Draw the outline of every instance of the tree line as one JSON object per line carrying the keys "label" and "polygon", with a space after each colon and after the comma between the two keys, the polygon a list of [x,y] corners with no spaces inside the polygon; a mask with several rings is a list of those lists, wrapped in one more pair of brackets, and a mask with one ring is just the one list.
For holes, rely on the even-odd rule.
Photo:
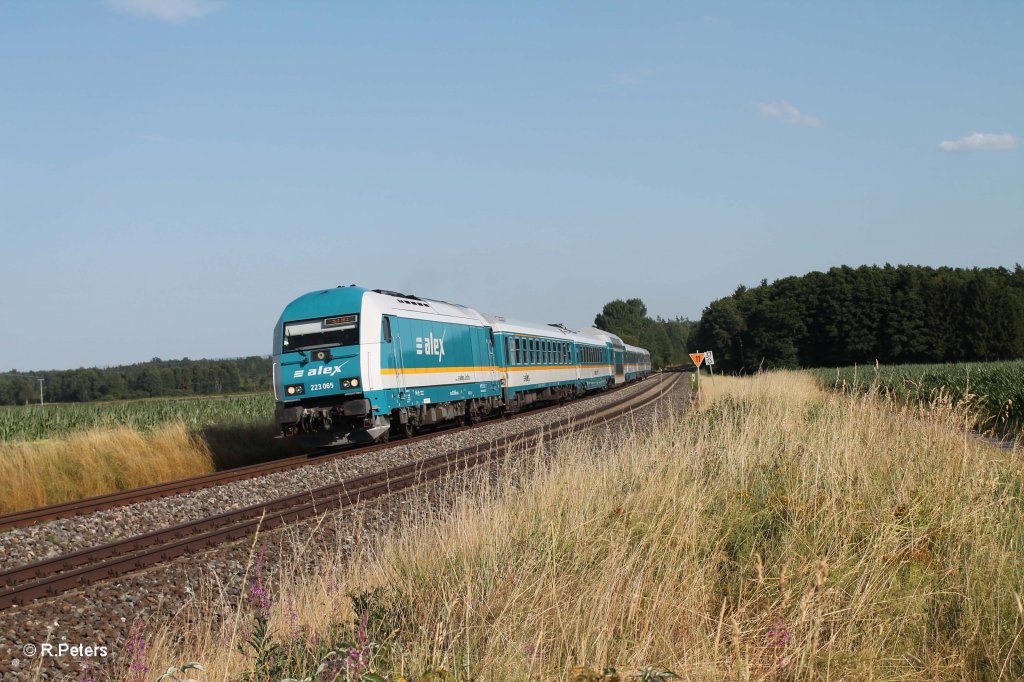
{"label": "tree line", "polygon": [[267,391],[271,389],[271,361],[268,357],[252,356],[243,358],[219,360],[163,360],[156,358],[149,362],[106,368],[90,368],[24,373],[29,376],[0,376],[0,405],[24,404],[40,401],[38,380],[29,377],[43,376],[46,402],[79,402],[160,397],[169,397]]}
{"label": "tree line", "polygon": [[741,286],[730,296],[714,301],[704,309],[693,338],[694,348],[715,351],[716,366],[727,371],[751,372],[761,368],[832,367],[879,362],[888,364],[1002,360],[1024,358],[1024,269],[1019,264],[1014,268],[937,268],[903,265],[840,267],[782,279],[751,288]]}
{"label": "tree line", "polygon": [[646,348],[651,354],[652,364],[656,370],[669,365],[688,363],[688,347],[695,323],[682,317],[669,320],[658,317],[652,319],[647,314],[647,308],[640,298],[624,300],[615,300],[606,304],[601,313],[596,316],[594,325],[598,328],[615,334],[629,344]]}

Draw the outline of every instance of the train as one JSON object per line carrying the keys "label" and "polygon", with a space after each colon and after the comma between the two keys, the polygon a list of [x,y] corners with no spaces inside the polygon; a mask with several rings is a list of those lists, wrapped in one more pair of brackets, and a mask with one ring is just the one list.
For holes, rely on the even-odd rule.
{"label": "train", "polygon": [[489,416],[513,414],[535,404],[569,400],[620,384],[641,380],[652,372],[649,351],[623,342],[617,335],[597,329],[572,330],[561,324],[536,324],[483,313],[462,305],[380,289],[368,289],[351,285],[316,291],[299,296],[284,308],[273,333],[273,380],[276,419],[281,438],[300,437],[310,445],[326,448],[412,436],[421,428],[459,420],[469,425]]}

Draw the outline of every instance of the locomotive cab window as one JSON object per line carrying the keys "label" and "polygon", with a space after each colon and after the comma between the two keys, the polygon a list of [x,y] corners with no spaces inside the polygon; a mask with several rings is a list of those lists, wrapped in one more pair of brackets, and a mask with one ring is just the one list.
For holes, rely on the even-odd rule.
{"label": "locomotive cab window", "polygon": [[290,322],[284,325],[282,352],[302,351],[320,348],[357,345],[359,341],[359,334],[358,315],[352,314],[319,319]]}

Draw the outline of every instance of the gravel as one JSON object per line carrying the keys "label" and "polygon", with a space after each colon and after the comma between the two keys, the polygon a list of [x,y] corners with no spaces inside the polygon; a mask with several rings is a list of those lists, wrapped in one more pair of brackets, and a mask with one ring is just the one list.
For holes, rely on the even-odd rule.
{"label": "gravel", "polygon": [[[85,679],[90,675],[79,668],[85,662],[107,671],[112,660],[124,653],[130,629],[137,618],[147,623],[181,617],[178,609],[195,595],[217,594],[231,602],[241,597],[245,569],[250,563],[251,544],[239,541],[114,580],[106,581],[53,598],[0,612],[0,680],[44,679]],[[572,403],[555,410],[494,423],[416,444],[402,445],[361,455],[120,508],[0,533],[0,562],[7,567],[149,531],[325,485],[441,452],[516,434],[612,402],[651,386],[648,381],[618,392]],[[311,566],[323,552],[347,551],[364,541],[353,529],[373,535],[392,531],[413,504],[427,496],[433,506],[452,498],[465,484],[464,476],[448,477],[419,488],[355,507],[328,513],[322,518],[267,533],[260,537],[266,552],[268,573],[275,572],[277,556],[299,556]],[[22,647],[30,643],[39,646],[44,643],[107,647],[108,657],[69,656],[45,658],[27,656]],[[675,412],[687,405],[685,380],[664,398]],[[661,405],[643,408],[636,421],[642,424],[645,416],[666,408]],[[603,427],[611,432],[630,422],[622,420]],[[290,549],[301,537],[301,552]]]}

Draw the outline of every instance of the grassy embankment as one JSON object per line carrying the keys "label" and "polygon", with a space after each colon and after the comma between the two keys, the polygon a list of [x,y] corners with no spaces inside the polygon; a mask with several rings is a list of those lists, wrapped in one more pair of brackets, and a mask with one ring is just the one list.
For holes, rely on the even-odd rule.
{"label": "grassy embankment", "polygon": [[195,475],[248,462],[254,454],[267,455],[271,450],[273,399],[265,394],[215,398],[127,401],[107,403],[62,404],[0,408],[0,480],[4,480],[4,492],[0,497],[0,513],[87,497],[93,495]]}
{"label": "grassy embankment", "polygon": [[309,562],[302,556],[286,557],[273,581],[252,579],[241,605],[212,594],[185,606],[178,620],[149,635],[148,664],[153,671],[191,659],[207,665],[202,680],[268,679],[311,676],[331,650],[350,680],[371,669],[389,680],[458,679],[491,680],[616,679],[601,670],[616,667],[622,676],[650,665],[690,679],[786,680],[821,679],[1020,679],[1024,672],[1024,523],[1024,462],[1014,453],[968,437],[973,420],[968,411],[938,402],[927,411],[873,395],[829,393],[803,372],[706,381],[703,407],[663,425],[639,424],[637,439],[621,446],[580,440],[518,464],[517,485],[480,479],[441,511],[413,503],[402,535],[374,539],[349,526],[338,530],[358,548],[354,557]]}
{"label": "grassy embankment", "polygon": [[1024,361],[991,362],[924,365],[866,366],[814,370],[815,376],[826,385],[837,389],[884,392],[903,402],[963,404],[981,416],[978,429],[999,436],[1016,436],[1024,432]]}

